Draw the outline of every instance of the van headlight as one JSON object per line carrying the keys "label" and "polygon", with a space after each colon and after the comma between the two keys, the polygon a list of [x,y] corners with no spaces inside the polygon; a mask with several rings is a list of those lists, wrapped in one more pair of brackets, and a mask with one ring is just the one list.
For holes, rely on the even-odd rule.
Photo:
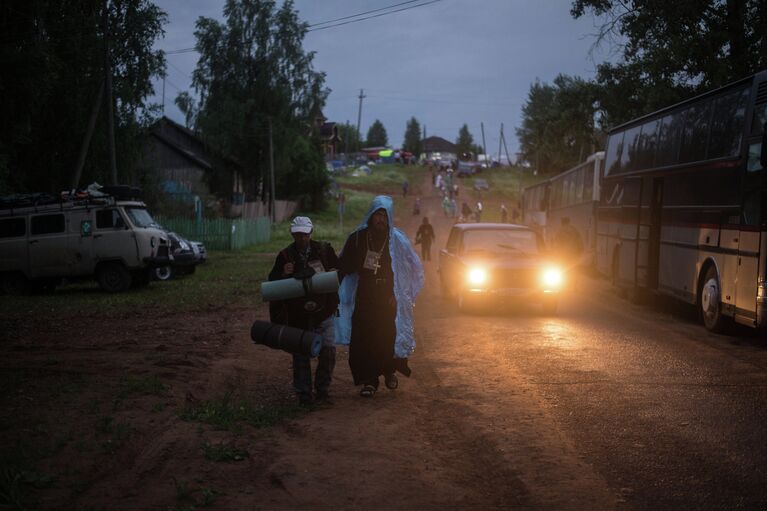
{"label": "van headlight", "polygon": [[486,283],[488,279],[488,274],[485,268],[478,267],[474,267],[469,269],[467,276],[468,283],[475,286],[480,286]]}
{"label": "van headlight", "polygon": [[558,268],[552,267],[544,269],[541,275],[541,281],[545,290],[555,290],[561,288],[564,280],[564,275],[562,270]]}

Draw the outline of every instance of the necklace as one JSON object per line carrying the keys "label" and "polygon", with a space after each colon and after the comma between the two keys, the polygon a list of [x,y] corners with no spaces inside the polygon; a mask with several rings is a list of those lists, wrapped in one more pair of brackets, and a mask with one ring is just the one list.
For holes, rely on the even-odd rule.
{"label": "necklace", "polygon": [[383,251],[388,241],[388,233],[381,246],[380,250],[376,251],[371,248],[371,239],[372,237],[369,232],[366,238],[367,246],[367,253],[362,267],[373,271],[373,275],[377,275],[377,270],[381,267],[380,262],[380,258],[382,257]]}

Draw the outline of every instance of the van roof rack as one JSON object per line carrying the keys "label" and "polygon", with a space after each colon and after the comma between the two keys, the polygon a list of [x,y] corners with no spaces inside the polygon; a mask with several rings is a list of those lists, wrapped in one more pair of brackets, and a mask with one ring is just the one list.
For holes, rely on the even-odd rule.
{"label": "van roof rack", "polygon": [[102,186],[92,192],[87,190],[75,189],[62,191],[58,197],[45,193],[19,193],[0,196],[0,210],[34,207],[68,203],[83,204],[102,204],[110,200],[134,200],[141,201],[143,194],[141,188],[124,185]]}

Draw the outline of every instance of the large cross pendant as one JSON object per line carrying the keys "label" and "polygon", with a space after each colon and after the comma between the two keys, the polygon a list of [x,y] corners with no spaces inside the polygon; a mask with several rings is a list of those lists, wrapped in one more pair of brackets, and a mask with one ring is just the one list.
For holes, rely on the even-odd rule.
{"label": "large cross pendant", "polygon": [[378,259],[377,258],[373,264],[374,271],[374,275],[377,275],[377,272],[378,270],[381,266]]}

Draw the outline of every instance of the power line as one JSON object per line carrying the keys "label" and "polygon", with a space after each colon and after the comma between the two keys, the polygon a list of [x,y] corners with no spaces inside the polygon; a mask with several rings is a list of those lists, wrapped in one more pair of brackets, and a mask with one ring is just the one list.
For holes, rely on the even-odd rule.
{"label": "power line", "polygon": [[349,24],[367,20],[391,14],[405,11],[419,7],[424,6],[442,1],[443,0],[431,0],[426,2],[416,5],[405,7],[398,9],[365,17],[330,25],[312,29],[310,29],[306,32],[310,32],[328,29],[329,28],[333,28]]}
{"label": "power line", "polygon": [[414,3],[422,0],[408,0],[410,1],[403,2],[385,7],[364,12],[352,15],[325,21],[312,24],[308,25],[308,28],[318,27],[317,26],[336,22],[381,11],[407,4]]}
{"label": "power line", "polygon": [[[442,1],[443,0],[429,0],[416,5],[412,5],[393,10],[359,18],[360,16],[416,2],[424,0],[411,0],[409,1],[391,5],[387,7],[377,9],[357,14],[343,17],[314,24],[309,26],[308,32],[318,31],[350,24],[409,10],[419,7],[424,6]],[[188,53],[197,51],[196,47],[188,47],[179,49],[166,51],[164,55],[168,56]],[[342,20],[350,20],[339,23],[334,22]],[[327,25],[321,27],[318,25]]]}

